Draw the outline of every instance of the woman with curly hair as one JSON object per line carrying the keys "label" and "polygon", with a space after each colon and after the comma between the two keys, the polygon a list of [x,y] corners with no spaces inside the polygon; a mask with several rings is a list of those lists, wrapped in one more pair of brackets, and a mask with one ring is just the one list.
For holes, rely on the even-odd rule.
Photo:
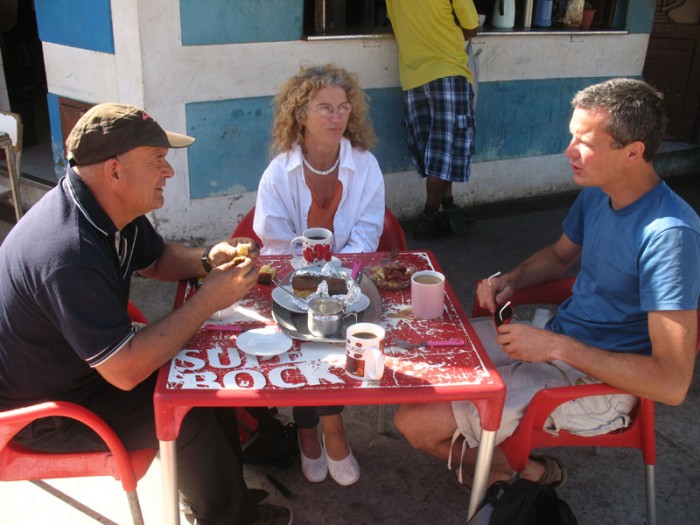
{"label": "woman with curly hair", "polygon": [[276,97],[271,152],[275,156],[263,174],[258,190],[254,223],[254,230],[263,242],[262,254],[289,254],[289,242],[309,227],[324,227],[334,232],[334,253],[355,253],[376,251],[382,233],[385,204],[383,177],[376,158],[367,150],[376,143],[372,126],[367,120],[367,98],[354,75],[339,67],[329,64],[322,66],[303,68],[283,85]]}
{"label": "woman with curly hair", "polygon": [[[377,160],[367,149],[375,143],[373,130],[367,119],[367,97],[359,86],[356,77],[340,67],[329,65],[304,68],[286,82],[276,96],[271,152],[275,156],[263,174],[258,190],[253,229],[263,242],[262,254],[290,254],[290,241],[309,227],[324,227],[334,232],[334,253],[355,253],[376,251],[382,231],[385,207],[384,182]],[[294,407],[293,414],[298,430],[302,472],[310,482],[322,482],[330,471],[332,478],[341,485],[351,485],[359,479],[360,469],[349,447],[342,420],[342,406],[325,407]],[[320,421],[323,438],[320,442],[317,428]]]}

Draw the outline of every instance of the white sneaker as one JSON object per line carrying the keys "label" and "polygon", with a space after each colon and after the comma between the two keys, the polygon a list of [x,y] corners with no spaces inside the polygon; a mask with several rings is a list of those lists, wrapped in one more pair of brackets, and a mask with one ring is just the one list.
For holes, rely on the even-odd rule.
{"label": "white sneaker", "polygon": [[301,461],[301,465],[302,473],[309,482],[316,483],[322,482],[326,479],[328,472],[328,466],[325,452],[322,448],[320,457],[315,459],[308,458],[304,453],[299,439],[299,450]]}
{"label": "white sneaker", "polygon": [[360,474],[359,464],[358,464],[351,450],[349,453],[344,459],[338,461],[334,460],[328,456],[325,446],[325,435],[323,438],[323,446],[328,470],[332,478],[341,486],[348,486],[353,484],[359,480]]}

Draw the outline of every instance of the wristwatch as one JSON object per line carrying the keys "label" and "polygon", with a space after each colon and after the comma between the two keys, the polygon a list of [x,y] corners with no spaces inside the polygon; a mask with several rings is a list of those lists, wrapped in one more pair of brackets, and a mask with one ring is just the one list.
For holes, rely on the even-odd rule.
{"label": "wristwatch", "polygon": [[201,262],[203,267],[208,274],[212,269],[212,267],[209,261],[208,257],[210,252],[213,247],[214,246],[209,246],[211,247],[206,248],[203,253],[201,257]]}

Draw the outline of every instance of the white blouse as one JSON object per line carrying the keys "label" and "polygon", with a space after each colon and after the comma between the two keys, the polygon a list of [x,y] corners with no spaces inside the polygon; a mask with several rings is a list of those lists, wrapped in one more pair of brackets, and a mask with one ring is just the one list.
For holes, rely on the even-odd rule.
{"label": "white blouse", "polygon": [[[352,148],[348,139],[342,138],[340,148],[339,179],[343,186],[341,199],[334,220],[334,253],[356,253],[376,251],[383,228],[385,204],[384,179],[376,159],[370,152]],[[308,228],[307,221],[308,211],[312,202],[312,195],[304,179],[301,148],[297,143],[291,151],[279,154],[269,164],[262,176],[258,189],[254,222],[254,230],[263,242],[262,254],[290,254],[290,240]]]}

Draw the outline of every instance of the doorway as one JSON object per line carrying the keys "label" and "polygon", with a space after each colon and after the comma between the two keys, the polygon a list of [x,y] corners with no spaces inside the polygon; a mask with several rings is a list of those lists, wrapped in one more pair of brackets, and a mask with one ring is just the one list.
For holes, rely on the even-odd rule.
{"label": "doorway", "polygon": [[39,38],[33,0],[0,1],[3,12],[0,15],[0,51],[2,55],[2,71],[7,89],[7,98],[10,106],[1,108],[18,114],[22,117],[23,129],[22,177],[51,185],[56,184],[47,101],[47,86],[42,48],[42,44]]}
{"label": "doorway", "polygon": [[666,140],[697,144],[700,144],[700,3],[681,1],[672,3],[657,0],[656,14],[647,52],[643,72],[644,79],[663,93],[666,113],[669,119]]}

